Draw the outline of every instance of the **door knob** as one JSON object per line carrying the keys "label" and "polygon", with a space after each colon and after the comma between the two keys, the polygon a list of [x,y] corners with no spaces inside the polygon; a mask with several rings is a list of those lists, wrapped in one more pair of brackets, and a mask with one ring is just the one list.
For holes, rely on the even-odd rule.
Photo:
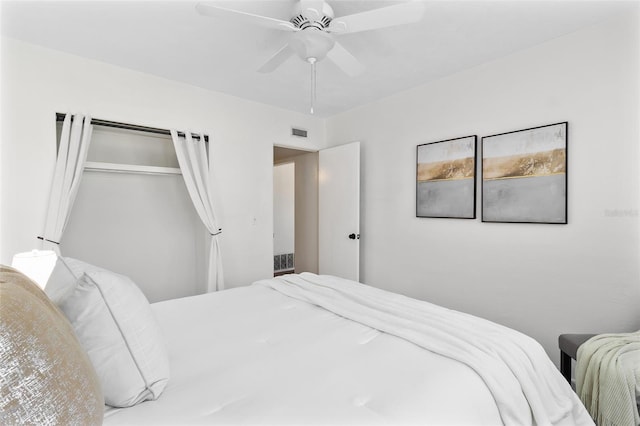
{"label": "door knob", "polygon": [[351,233],[353,234],[349,234],[348,237],[349,239],[353,239],[353,240],[361,238],[359,234]]}

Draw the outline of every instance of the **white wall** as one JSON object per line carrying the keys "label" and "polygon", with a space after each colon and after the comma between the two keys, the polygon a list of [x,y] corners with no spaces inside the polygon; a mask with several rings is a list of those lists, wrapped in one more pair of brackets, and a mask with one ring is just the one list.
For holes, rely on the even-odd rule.
{"label": "white wall", "polygon": [[[539,340],[557,362],[557,335],[566,332],[628,331],[640,328],[640,291],[638,205],[639,192],[638,18],[631,16],[584,30],[333,117],[326,123],[329,146],[359,139],[362,145],[361,281],[494,320],[524,332]],[[569,225],[559,225],[482,223],[478,220],[427,219],[415,217],[416,144],[475,134],[482,136],[568,120],[569,124],[568,173]]]}
{"label": "white wall", "polygon": [[274,186],[273,190],[274,204],[274,255],[283,254],[294,253],[295,237],[295,164],[291,162],[283,164],[274,165]]}
{"label": "white wall", "polygon": [[296,209],[295,244],[295,273],[307,272],[318,273],[318,152],[312,152],[293,157],[289,160],[294,162],[296,167],[295,186]]}
{"label": "white wall", "polygon": [[[176,82],[9,39],[3,37],[1,48],[1,88],[2,92],[1,117],[2,162],[0,166],[0,203],[2,207],[0,227],[0,263],[10,263],[13,254],[34,248],[37,236],[42,232],[55,156],[55,112],[85,112],[97,118],[163,128],[173,127],[206,132],[212,136],[216,170],[221,192],[222,253],[227,286],[242,286],[272,274],[273,232],[272,183],[273,164],[272,153],[274,143],[311,150],[322,148],[325,140],[324,122],[311,116],[295,113]],[[309,137],[305,140],[289,136],[291,126],[308,129]],[[158,244],[166,243],[159,234]]]}

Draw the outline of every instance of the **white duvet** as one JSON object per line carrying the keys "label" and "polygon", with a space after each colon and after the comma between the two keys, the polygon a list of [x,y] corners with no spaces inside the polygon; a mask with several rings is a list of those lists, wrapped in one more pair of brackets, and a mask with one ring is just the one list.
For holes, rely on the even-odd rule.
{"label": "white duvet", "polygon": [[[532,424],[531,403],[539,424],[592,424],[583,407],[575,401],[568,386],[541,349],[543,370],[536,370],[539,354],[513,353],[510,344],[501,344],[507,335],[519,333],[467,315],[457,313],[472,347],[486,341],[506,347],[508,355],[500,355],[500,349],[486,350],[499,358],[514,358],[507,363],[529,378],[530,383],[519,384],[504,371],[495,375],[497,361],[489,361],[484,372],[476,371],[490,356],[477,349],[459,349],[461,335],[453,334],[441,314],[452,311],[357,284],[308,274],[261,281],[252,286],[152,304],[167,342],[171,367],[171,379],[160,399],[125,409],[106,409],[105,424],[266,424],[273,425],[296,424],[339,425],[360,424],[491,425],[506,424]],[[434,335],[423,334],[425,322],[441,322],[442,331],[432,330]],[[454,354],[438,353],[439,341]],[[403,314],[391,321],[392,310]],[[488,333],[492,339],[486,340],[480,333]],[[550,393],[534,395],[543,388]],[[404,325],[407,331],[395,332]]]}

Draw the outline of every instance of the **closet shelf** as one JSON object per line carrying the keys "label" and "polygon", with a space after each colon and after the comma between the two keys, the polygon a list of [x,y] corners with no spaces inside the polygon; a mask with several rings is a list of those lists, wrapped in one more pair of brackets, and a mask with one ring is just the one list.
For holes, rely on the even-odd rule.
{"label": "closet shelf", "polygon": [[181,175],[181,171],[180,168],[165,167],[154,166],[138,165],[112,163],[100,162],[93,162],[87,161],[85,164],[85,171],[111,172],[116,173],[150,174],[157,175]]}

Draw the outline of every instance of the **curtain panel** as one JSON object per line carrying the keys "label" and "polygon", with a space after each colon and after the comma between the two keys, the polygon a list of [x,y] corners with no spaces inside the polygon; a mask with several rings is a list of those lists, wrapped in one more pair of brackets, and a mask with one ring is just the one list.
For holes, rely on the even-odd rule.
{"label": "curtain panel", "polygon": [[90,116],[67,114],[63,122],[62,129],[55,167],[45,225],[45,231],[42,238],[44,247],[49,248],[60,254],[59,243],[65,230],[80,183],[84,168],[93,129]]}
{"label": "curtain panel", "polygon": [[199,139],[194,139],[189,131],[184,131],[185,136],[179,136],[178,132],[172,129],[171,134],[181,171],[189,194],[195,209],[210,235],[208,266],[208,291],[210,292],[224,289],[222,262],[219,240],[221,232],[215,213],[214,199],[214,181],[212,172],[211,147],[208,156],[206,146],[205,138],[202,133]]}

